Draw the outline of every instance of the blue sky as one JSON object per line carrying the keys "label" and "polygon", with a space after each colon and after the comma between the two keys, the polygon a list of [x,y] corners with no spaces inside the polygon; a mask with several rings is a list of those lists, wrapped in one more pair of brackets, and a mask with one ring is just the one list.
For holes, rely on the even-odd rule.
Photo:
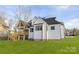
{"label": "blue sky", "polygon": [[[30,8],[31,8],[32,16],[36,16],[47,17],[48,16],[55,17],[53,16],[57,17],[57,20],[64,22],[66,28],[75,28],[73,27],[78,28],[79,28],[79,5],[29,5],[31,6],[25,5]],[[8,20],[12,18],[13,18],[14,15],[17,7],[16,5],[1,5],[0,7],[0,11],[3,11],[5,14]]]}

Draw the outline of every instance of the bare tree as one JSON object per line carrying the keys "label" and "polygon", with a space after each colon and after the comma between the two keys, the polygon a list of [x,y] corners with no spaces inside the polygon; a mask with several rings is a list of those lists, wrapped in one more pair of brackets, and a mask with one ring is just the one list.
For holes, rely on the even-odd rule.
{"label": "bare tree", "polygon": [[31,8],[27,6],[17,6],[15,14],[15,19],[18,20],[23,20],[27,22],[27,20],[28,22],[30,18],[31,20]]}
{"label": "bare tree", "polygon": [[2,25],[6,25],[5,20],[6,20],[5,13],[2,11],[0,11],[0,24]]}

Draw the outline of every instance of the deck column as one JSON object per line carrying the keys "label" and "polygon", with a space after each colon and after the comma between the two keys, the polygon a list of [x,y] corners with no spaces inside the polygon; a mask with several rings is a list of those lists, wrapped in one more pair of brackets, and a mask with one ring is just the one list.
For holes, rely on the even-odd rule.
{"label": "deck column", "polygon": [[23,37],[23,40],[25,40],[25,34]]}

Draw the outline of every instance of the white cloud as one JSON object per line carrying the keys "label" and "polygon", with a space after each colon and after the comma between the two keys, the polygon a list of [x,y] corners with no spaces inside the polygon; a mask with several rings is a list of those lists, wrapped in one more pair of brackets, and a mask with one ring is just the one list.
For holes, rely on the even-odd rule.
{"label": "white cloud", "polygon": [[74,19],[65,20],[64,23],[65,23],[65,27],[68,28],[79,28],[79,19],[78,18],[74,18]]}
{"label": "white cloud", "polygon": [[54,7],[56,7],[56,9],[61,10],[68,10],[70,7],[70,5],[59,5]]}
{"label": "white cloud", "polygon": [[63,9],[67,9],[71,6],[67,5],[61,5],[63,6],[58,6],[59,8]]}

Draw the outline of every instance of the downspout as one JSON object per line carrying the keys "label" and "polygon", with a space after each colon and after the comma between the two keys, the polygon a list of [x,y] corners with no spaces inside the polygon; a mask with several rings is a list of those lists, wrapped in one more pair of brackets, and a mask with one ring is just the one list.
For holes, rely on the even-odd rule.
{"label": "downspout", "polygon": [[44,28],[42,23],[42,37],[41,35],[43,41],[44,40],[44,36],[43,38],[44,32],[43,34],[44,30],[43,31]]}
{"label": "downspout", "polygon": [[61,27],[59,23],[60,31],[60,40],[61,38]]}
{"label": "downspout", "polygon": [[33,25],[32,27],[33,29],[32,36],[33,34],[32,38],[34,41],[34,33],[35,29]]}
{"label": "downspout", "polygon": [[[45,36],[47,41],[47,24],[42,24],[43,28],[42,29],[42,35],[43,33],[42,37],[44,41],[45,38]],[[46,25],[45,28],[44,30],[44,25]]]}
{"label": "downspout", "polygon": [[47,35],[48,35],[47,30],[48,30],[47,25],[46,23],[46,40],[48,40]]}

